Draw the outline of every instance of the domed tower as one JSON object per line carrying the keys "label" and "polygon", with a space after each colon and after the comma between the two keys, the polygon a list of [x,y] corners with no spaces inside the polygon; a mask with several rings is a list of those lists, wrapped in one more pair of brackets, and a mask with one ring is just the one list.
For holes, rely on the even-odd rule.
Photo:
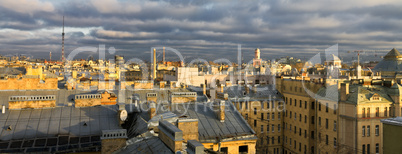
{"label": "domed tower", "polygon": [[255,50],[255,59],[260,59],[260,49],[258,48],[256,49]]}
{"label": "domed tower", "polygon": [[260,67],[261,65],[260,53],[260,49],[258,48],[256,49],[255,50],[255,58],[253,60],[253,67]]}

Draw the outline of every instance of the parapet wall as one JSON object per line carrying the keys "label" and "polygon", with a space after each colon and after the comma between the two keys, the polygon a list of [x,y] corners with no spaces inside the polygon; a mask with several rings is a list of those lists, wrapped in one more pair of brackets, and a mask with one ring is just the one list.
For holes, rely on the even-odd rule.
{"label": "parapet wall", "polygon": [[10,96],[9,99],[9,104],[8,108],[11,109],[16,109],[35,108],[47,108],[56,107],[56,96],[54,95],[45,95],[41,96]]}

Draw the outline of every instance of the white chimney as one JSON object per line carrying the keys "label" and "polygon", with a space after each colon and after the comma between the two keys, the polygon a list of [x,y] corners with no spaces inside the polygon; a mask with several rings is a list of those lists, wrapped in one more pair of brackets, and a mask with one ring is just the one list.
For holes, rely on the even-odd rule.
{"label": "white chimney", "polygon": [[2,108],[2,114],[5,114],[5,105],[3,105]]}

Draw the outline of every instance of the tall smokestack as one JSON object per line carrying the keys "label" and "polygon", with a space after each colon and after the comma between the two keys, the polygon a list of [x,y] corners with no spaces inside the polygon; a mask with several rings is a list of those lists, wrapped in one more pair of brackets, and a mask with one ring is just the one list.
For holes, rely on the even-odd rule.
{"label": "tall smokestack", "polygon": [[152,78],[155,79],[156,79],[156,50],[154,47],[153,52],[153,74]]}
{"label": "tall smokestack", "polygon": [[163,47],[163,59],[162,60],[164,65],[165,61],[165,47]]}
{"label": "tall smokestack", "polygon": [[51,59],[52,55],[50,51],[49,55],[50,59],[49,58],[49,62],[51,62]]}
{"label": "tall smokestack", "polygon": [[64,28],[64,15],[63,17],[63,21],[62,36],[62,56],[61,59],[63,63],[65,61],[64,50],[64,35],[65,37]]}

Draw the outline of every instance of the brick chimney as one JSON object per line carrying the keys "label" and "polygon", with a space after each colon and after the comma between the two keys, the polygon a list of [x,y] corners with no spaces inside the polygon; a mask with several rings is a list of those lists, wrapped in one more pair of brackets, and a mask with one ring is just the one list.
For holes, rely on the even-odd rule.
{"label": "brick chimney", "polygon": [[176,123],[177,128],[179,128],[182,132],[183,130],[183,136],[184,142],[187,142],[189,140],[198,140],[199,136],[198,129],[198,119],[178,119]]}
{"label": "brick chimney", "polygon": [[152,119],[156,114],[156,103],[152,102],[149,102],[148,106],[149,104],[149,111],[148,111],[150,119]]}
{"label": "brick chimney", "polygon": [[216,100],[216,106],[215,111],[217,114],[218,120],[220,120],[220,122],[224,122],[225,118],[225,105],[226,101],[224,100]]}
{"label": "brick chimney", "polygon": [[341,83],[341,92],[340,93],[341,97],[341,101],[346,101],[347,99],[347,97],[349,93],[349,83]]}
{"label": "brick chimney", "polygon": [[161,121],[159,121],[159,127],[158,125],[159,133],[159,137],[172,151],[176,153],[178,151],[182,150],[182,144],[184,140],[183,137],[183,131],[182,131],[178,128],[172,124],[165,120]]}
{"label": "brick chimney", "polygon": [[224,90],[224,84],[220,84],[220,92],[222,92],[223,94]]}
{"label": "brick chimney", "polygon": [[202,84],[200,85],[203,91],[203,95],[206,95],[206,85],[204,84]]}

